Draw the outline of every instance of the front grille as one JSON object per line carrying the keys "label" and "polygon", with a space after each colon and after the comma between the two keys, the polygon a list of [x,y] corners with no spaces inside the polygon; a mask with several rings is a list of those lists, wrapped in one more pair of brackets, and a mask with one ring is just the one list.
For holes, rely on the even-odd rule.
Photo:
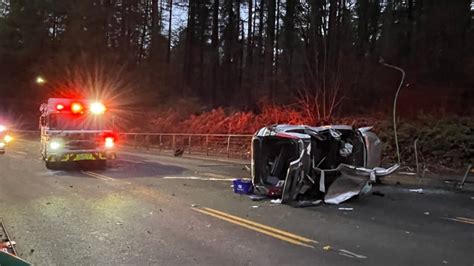
{"label": "front grille", "polygon": [[89,150],[96,149],[98,145],[93,141],[84,140],[80,140],[78,141],[68,141],[65,146],[69,150]]}

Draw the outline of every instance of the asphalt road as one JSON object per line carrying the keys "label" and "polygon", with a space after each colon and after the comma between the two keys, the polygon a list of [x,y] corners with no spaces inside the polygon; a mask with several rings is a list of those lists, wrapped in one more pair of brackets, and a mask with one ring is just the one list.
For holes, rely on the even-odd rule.
{"label": "asphalt road", "polygon": [[[252,202],[248,197],[232,194],[230,178],[250,176],[241,164],[133,153],[120,153],[118,159],[106,170],[74,168],[62,171],[47,170],[38,155],[38,142],[19,140],[11,145],[5,155],[0,156],[0,214],[17,244],[20,256],[36,265],[66,265],[77,264],[102,265],[357,265],[474,265],[474,194],[425,189],[423,194],[410,192],[408,187],[379,186],[374,188],[385,196],[367,195],[338,206],[321,206],[299,209],[264,201]],[[350,207],[353,211],[340,211],[339,207]]]}

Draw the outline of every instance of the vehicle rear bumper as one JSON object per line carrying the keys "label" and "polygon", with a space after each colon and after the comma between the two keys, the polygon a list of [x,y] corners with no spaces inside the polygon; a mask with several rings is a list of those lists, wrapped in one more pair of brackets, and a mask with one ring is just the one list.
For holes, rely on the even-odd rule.
{"label": "vehicle rear bumper", "polygon": [[88,161],[111,160],[116,160],[116,153],[113,151],[81,151],[79,152],[68,152],[53,154],[47,156],[46,161],[53,162],[67,162],[84,161]]}

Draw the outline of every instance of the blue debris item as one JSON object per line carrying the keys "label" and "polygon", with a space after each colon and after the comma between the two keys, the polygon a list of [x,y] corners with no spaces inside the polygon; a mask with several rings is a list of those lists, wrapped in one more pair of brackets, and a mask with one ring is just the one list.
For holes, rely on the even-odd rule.
{"label": "blue debris item", "polygon": [[233,185],[234,193],[243,194],[250,194],[252,191],[253,185],[252,187],[252,182],[249,180],[238,179],[234,179],[233,181]]}

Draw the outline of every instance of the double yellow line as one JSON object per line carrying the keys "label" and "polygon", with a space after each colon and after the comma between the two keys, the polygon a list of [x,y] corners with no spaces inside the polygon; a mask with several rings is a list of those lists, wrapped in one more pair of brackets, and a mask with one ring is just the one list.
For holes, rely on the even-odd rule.
{"label": "double yellow line", "polygon": [[103,175],[89,171],[81,171],[82,173],[92,177],[100,179],[106,181],[116,181],[116,179]]}
{"label": "double yellow line", "polygon": [[194,208],[192,209],[199,212],[243,227],[275,238],[293,244],[305,247],[314,248],[314,245],[319,243],[316,241],[278,229],[235,216],[230,214],[213,209],[209,208]]}
{"label": "double yellow line", "polygon": [[457,217],[453,218],[445,218],[445,219],[458,222],[474,225],[474,219],[467,218],[463,217]]}

